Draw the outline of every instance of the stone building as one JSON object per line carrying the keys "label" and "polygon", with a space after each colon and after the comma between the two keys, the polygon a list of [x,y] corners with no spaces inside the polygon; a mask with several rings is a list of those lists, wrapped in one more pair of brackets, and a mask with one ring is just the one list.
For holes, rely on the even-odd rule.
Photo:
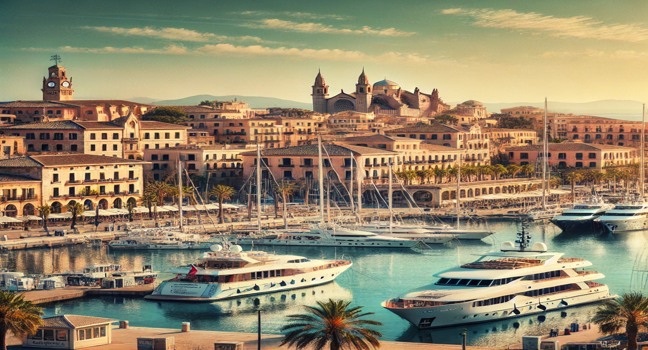
{"label": "stone building", "polygon": [[26,176],[0,173],[0,207],[4,216],[14,217],[18,216],[39,215],[37,208],[40,204],[42,200],[41,187],[41,181],[35,178]]}
{"label": "stone building", "polygon": [[[143,190],[143,165],[141,161],[95,155],[78,154],[73,156],[67,155],[38,155],[0,160],[0,174],[25,176],[39,181],[41,196],[36,201],[38,205],[32,202],[15,204],[17,213],[26,212],[27,206],[50,205],[53,213],[66,212],[66,205],[77,202],[83,203],[87,210],[93,210],[97,204],[103,209],[116,208],[123,208],[127,202],[136,203]],[[38,191],[33,191],[34,195],[38,195]],[[24,189],[21,198],[25,194]]]}
{"label": "stone building", "polygon": [[[549,151],[547,155],[549,165],[561,169],[569,168],[602,170],[606,167],[615,166],[624,166],[639,162],[640,156],[640,152],[633,148],[627,147],[610,145],[588,144],[580,142],[564,142],[562,143],[548,143]],[[542,161],[543,145],[527,145],[523,146],[506,147],[504,151],[510,163],[521,165],[531,164],[535,166]]]}
{"label": "stone building", "polygon": [[356,84],[355,93],[345,93],[343,89],[339,94],[329,98],[329,87],[319,71],[312,89],[313,111],[320,113],[326,113],[333,114],[346,111],[354,111],[362,113],[374,113],[378,115],[407,116],[415,117],[424,116],[433,116],[450,109],[449,105],[445,104],[439,97],[438,90],[434,89],[431,94],[422,93],[417,87],[413,92],[405,91],[396,83],[386,79],[370,84],[368,78],[363,69]]}

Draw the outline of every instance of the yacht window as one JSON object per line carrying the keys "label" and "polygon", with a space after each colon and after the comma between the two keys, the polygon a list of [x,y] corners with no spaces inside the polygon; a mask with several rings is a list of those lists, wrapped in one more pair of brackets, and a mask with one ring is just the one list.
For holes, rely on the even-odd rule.
{"label": "yacht window", "polygon": [[276,271],[272,270],[268,273],[270,273],[270,277],[275,277],[275,272]]}
{"label": "yacht window", "polygon": [[495,286],[497,286],[501,284],[501,280],[497,279],[499,280],[494,280],[492,285]]}
{"label": "yacht window", "polygon": [[456,284],[462,286],[469,285],[467,284],[471,281],[468,279],[462,279]]}
{"label": "yacht window", "polygon": [[457,283],[458,281],[459,283],[459,279],[451,279],[446,283],[449,285],[456,285]]}
{"label": "yacht window", "polygon": [[449,280],[448,278],[442,278],[436,283],[440,285],[443,284],[447,284]]}
{"label": "yacht window", "polygon": [[469,280],[471,281],[467,284],[470,286],[478,286],[481,281],[482,280]]}
{"label": "yacht window", "polygon": [[301,259],[302,264],[303,263],[308,262],[310,261],[307,259]]}
{"label": "yacht window", "polygon": [[490,280],[482,280],[480,281],[479,282],[479,286],[490,286],[490,285],[492,281]]}
{"label": "yacht window", "polygon": [[276,276],[278,277],[282,276],[282,270],[276,270]]}
{"label": "yacht window", "polygon": [[268,278],[269,276],[269,271],[263,271],[263,276],[264,278]]}

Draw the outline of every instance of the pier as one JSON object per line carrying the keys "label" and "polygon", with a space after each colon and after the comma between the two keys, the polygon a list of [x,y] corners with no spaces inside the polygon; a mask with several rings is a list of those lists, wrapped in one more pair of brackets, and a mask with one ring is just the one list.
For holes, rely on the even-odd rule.
{"label": "pier", "polygon": [[89,296],[96,296],[143,297],[151,293],[154,288],[154,284],[147,284],[143,285],[113,289],[103,289],[95,287],[68,287],[52,290],[37,290],[24,292],[25,300],[30,301],[36,305],[63,301],[81,298]]}

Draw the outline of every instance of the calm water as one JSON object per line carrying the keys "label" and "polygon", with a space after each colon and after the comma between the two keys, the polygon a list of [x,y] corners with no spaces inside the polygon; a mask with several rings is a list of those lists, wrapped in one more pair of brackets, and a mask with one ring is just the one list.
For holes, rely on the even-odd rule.
{"label": "calm water", "polygon": [[[90,298],[65,302],[45,307],[46,315],[75,314],[101,316],[130,321],[133,326],[180,328],[181,322],[190,321],[193,329],[247,332],[256,332],[256,311],[261,309],[263,317],[263,332],[278,333],[287,315],[302,312],[301,305],[314,305],[316,301],[331,298],[352,299],[354,305],[364,306],[366,311],[375,313],[372,318],[385,324],[380,330],[384,340],[448,343],[460,343],[460,331],[467,327],[470,345],[501,346],[519,342],[522,334],[547,333],[549,328],[565,328],[572,322],[587,322],[596,308],[592,306],[567,309],[565,313],[547,313],[544,319],[539,320],[537,315],[505,321],[430,331],[419,331],[406,322],[380,306],[380,302],[434,281],[433,273],[476,259],[472,254],[496,250],[502,241],[513,240],[518,229],[515,224],[504,222],[490,222],[490,229],[496,232],[491,243],[460,243],[450,247],[436,248],[424,255],[404,250],[370,250],[347,248],[274,248],[275,253],[294,253],[313,258],[345,258],[354,262],[354,266],[338,278],[334,283],[318,287],[228,301],[195,304],[167,302],[161,303],[129,298]],[[615,294],[644,287],[648,278],[646,263],[648,233],[640,232],[614,237],[595,233],[567,236],[551,225],[547,226],[531,225],[532,241],[544,241],[552,251],[565,252],[567,256],[584,258],[594,263],[593,268],[607,275],[602,282],[608,284]],[[0,254],[0,267],[32,273],[49,273],[80,269],[91,263],[116,262],[129,269],[148,264],[161,271],[180,265],[189,263],[199,256],[201,252],[110,252],[107,248],[70,247],[48,250],[19,251]],[[170,278],[171,274],[161,274],[161,278]]]}

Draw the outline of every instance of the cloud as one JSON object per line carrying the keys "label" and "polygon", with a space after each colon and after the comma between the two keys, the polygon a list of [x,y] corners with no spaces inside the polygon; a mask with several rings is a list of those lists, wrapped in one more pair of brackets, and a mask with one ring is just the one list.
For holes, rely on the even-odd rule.
{"label": "cloud", "polygon": [[345,16],[330,14],[316,14],[305,12],[291,12],[287,11],[283,12],[269,11],[245,11],[241,12],[234,12],[231,14],[237,14],[249,16],[275,16],[280,15],[302,19],[311,19],[313,20],[322,19],[347,20],[351,18],[350,16]]}
{"label": "cloud", "polygon": [[159,49],[148,49],[140,47],[129,47],[119,48],[113,47],[93,48],[64,46],[57,49],[45,48],[24,48],[25,51],[45,52],[59,51],[73,53],[98,54],[156,54],[179,55],[216,56],[251,57],[282,57],[288,59],[303,59],[325,61],[366,62],[383,63],[400,63],[423,64],[434,62],[427,57],[412,53],[389,52],[378,55],[371,55],[358,51],[352,51],[337,49],[326,49],[292,48],[285,47],[273,48],[261,45],[241,46],[226,43],[208,44],[190,50],[184,46],[172,45]]}
{"label": "cloud", "polygon": [[442,14],[466,16],[471,17],[475,20],[474,25],[487,28],[500,28],[531,31],[537,33],[546,33],[555,37],[568,37],[586,39],[608,40],[632,42],[644,41],[648,39],[648,29],[636,24],[614,24],[606,25],[601,21],[587,16],[558,17],[531,12],[523,13],[508,9],[501,10],[485,9],[472,9],[452,8],[442,10]]}
{"label": "cloud", "polygon": [[137,36],[171,40],[197,42],[213,42],[236,41],[245,42],[270,43],[258,37],[248,36],[244,36],[232,37],[210,33],[200,32],[193,30],[182,28],[172,28],[168,27],[164,28],[145,27],[141,28],[133,28],[111,27],[100,26],[96,27],[90,26],[85,26],[81,29],[91,30],[125,36]]}
{"label": "cloud", "polygon": [[382,36],[403,37],[407,37],[416,34],[415,32],[409,32],[398,30],[394,28],[380,29],[374,29],[368,26],[365,26],[360,29],[354,29],[336,28],[332,26],[319,23],[309,23],[311,22],[300,23],[276,19],[265,19],[257,22],[242,24],[244,26],[253,28],[268,29],[309,33],[347,34],[361,34]]}

